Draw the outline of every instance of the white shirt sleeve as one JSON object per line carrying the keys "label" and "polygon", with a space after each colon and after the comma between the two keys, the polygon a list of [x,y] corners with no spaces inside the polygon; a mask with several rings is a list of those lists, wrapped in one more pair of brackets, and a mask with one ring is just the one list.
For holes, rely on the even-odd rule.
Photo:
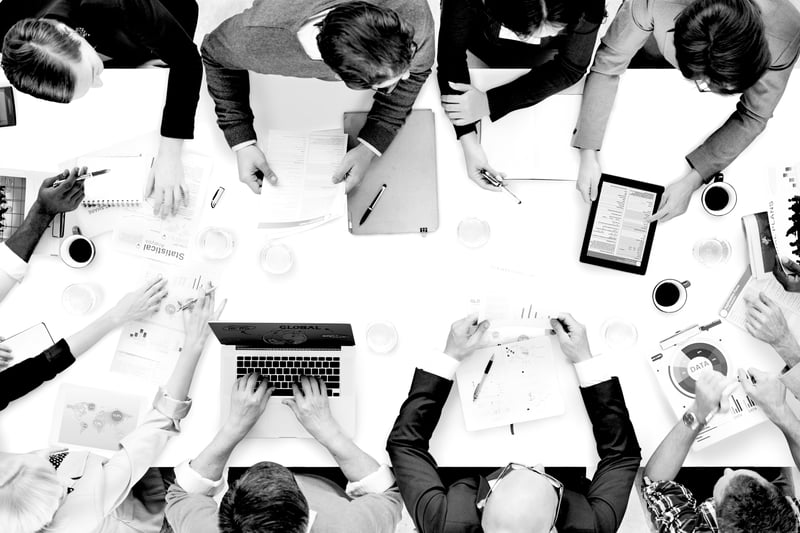
{"label": "white shirt sleeve", "polygon": [[224,476],[215,481],[204,477],[197,472],[192,468],[189,460],[186,460],[174,468],[176,482],[186,493],[195,494],[199,494],[207,496],[215,496],[224,485]]}
{"label": "white shirt sleeve", "polygon": [[612,375],[609,366],[607,357],[603,356],[595,356],[588,360],[573,364],[580,386],[584,388],[592,386],[601,383],[610,379]]}
{"label": "white shirt sleeve", "polygon": [[244,148],[248,146],[254,145],[258,142],[255,140],[250,140],[239,143],[233,146],[232,149],[233,152],[237,152]]}
{"label": "white shirt sleeve", "polygon": [[372,493],[379,494],[384,492],[395,486],[395,478],[388,465],[383,464],[374,472],[357,481],[348,483],[345,490],[347,495],[353,498]]}
{"label": "white shirt sleeve", "polygon": [[439,351],[432,351],[422,357],[419,362],[418,368],[445,379],[453,380],[457,369],[460,364],[457,360]]}
{"label": "white shirt sleeve", "polygon": [[4,243],[0,245],[0,300],[2,300],[13,287],[23,279],[29,265],[24,261]]}
{"label": "white shirt sleeve", "polygon": [[379,150],[369,143],[363,139],[359,137],[358,136],[357,140],[371,151],[378,157],[382,156],[382,154]]}

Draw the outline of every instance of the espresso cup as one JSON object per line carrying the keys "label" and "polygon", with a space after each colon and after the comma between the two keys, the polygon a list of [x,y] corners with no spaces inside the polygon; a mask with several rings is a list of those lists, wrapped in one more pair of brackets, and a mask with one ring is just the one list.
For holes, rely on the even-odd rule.
{"label": "espresso cup", "polygon": [[88,266],[94,258],[96,250],[93,242],[86,237],[82,235],[79,228],[76,225],[73,229],[73,234],[63,239],[60,248],[60,256],[64,263],[73,268],[82,268]]}
{"label": "espresso cup", "polygon": [[666,279],[659,282],[653,289],[652,298],[654,304],[657,309],[666,313],[672,313],[678,311],[685,305],[687,298],[687,289],[692,284],[688,281],[681,282],[674,279]]}
{"label": "espresso cup", "polygon": [[736,190],[730,184],[723,181],[724,177],[722,173],[718,173],[710,183],[705,188],[702,193],[701,199],[704,209],[710,214],[714,216],[722,216],[731,212],[735,207],[737,200]]}

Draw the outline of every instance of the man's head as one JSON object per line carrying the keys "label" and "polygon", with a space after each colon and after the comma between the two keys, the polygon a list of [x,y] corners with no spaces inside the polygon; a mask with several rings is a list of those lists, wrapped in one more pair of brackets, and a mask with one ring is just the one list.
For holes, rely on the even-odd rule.
{"label": "man's head", "polygon": [[395,11],[359,1],[344,4],[332,9],[318,25],[319,31],[316,41],[323,60],[351,89],[366,89],[391,90],[399,81],[408,77],[412,59],[416,50],[413,27],[401,19]]}
{"label": "man's head", "polygon": [[305,533],[309,511],[306,499],[297,484],[291,471],[279,464],[268,462],[260,462],[249,468],[233,485],[223,497],[218,514],[220,533],[260,533],[266,531],[278,531],[286,533]]}
{"label": "man's head", "polygon": [[675,20],[674,43],[678,65],[685,78],[706,83],[712,92],[725,94],[740,93],[750,87],[761,77],[771,64],[771,58],[759,7],[749,0],[696,0],[683,10]]}
{"label": "man's head", "polygon": [[485,533],[547,533],[552,530],[558,510],[560,497],[552,479],[540,473],[542,466],[536,465],[535,471],[522,466],[510,469],[496,481],[486,500],[481,521]]}
{"label": "man's head", "polygon": [[62,103],[67,103],[83,96],[92,88],[102,86],[100,75],[103,70],[103,64],[99,56],[84,38],[63,23],[48,19],[24,19],[13,25],[4,38],[2,52],[2,67],[6,76],[15,88],[22,92],[45,100]]}
{"label": "man's head", "polygon": [[721,533],[745,533],[758,531],[760,533],[795,533],[797,529],[797,520],[789,503],[776,487],[757,473],[746,469],[734,470],[725,468],[725,472],[715,485],[713,493],[715,503],[718,526]]}
{"label": "man's head", "polygon": [[527,36],[537,33],[542,37],[556,35],[571,22],[577,19],[577,12],[580,2],[566,0],[505,0],[493,3],[491,16],[507,28],[520,36]]}
{"label": "man's head", "polygon": [[65,488],[58,479],[54,468],[48,460],[45,453],[14,454],[0,452],[0,524],[3,524],[3,531],[9,533],[27,533],[40,531],[51,522],[55,513],[60,506],[66,494]]}

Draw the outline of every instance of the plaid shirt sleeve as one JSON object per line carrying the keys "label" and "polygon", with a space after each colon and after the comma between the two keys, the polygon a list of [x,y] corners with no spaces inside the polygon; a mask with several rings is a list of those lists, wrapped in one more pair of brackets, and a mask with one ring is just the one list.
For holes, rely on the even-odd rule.
{"label": "plaid shirt sleeve", "polygon": [[709,508],[708,501],[698,505],[692,493],[684,486],[673,481],[658,481],[654,482],[645,476],[643,486],[642,495],[647,507],[651,519],[659,533],[692,533],[707,532],[714,533],[718,532],[713,508]]}

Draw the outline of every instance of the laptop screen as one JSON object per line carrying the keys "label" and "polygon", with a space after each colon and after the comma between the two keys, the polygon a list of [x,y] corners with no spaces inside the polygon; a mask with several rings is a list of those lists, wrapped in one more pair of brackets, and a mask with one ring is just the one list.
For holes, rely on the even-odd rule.
{"label": "laptop screen", "polygon": [[308,348],[337,349],[343,346],[351,346],[355,344],[351,324],[285,323],[216,322],[210,322],[209,325],[220,343],[224,345],[230,345],[261,348],[293,348],[304,349]]}

